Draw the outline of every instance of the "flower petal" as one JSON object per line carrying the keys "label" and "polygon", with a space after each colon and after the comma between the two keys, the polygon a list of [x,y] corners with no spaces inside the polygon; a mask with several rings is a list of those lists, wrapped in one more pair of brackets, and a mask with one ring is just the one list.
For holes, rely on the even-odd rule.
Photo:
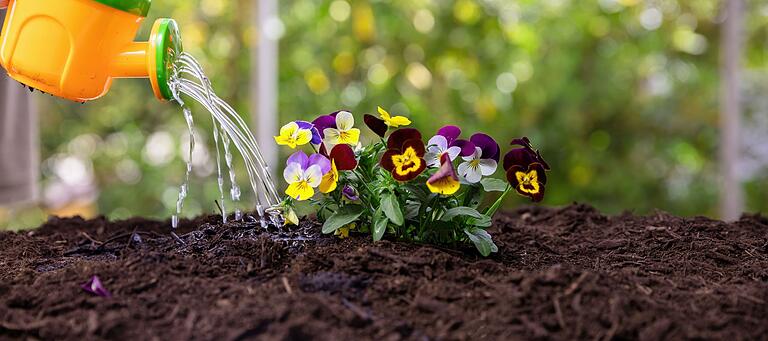
{"label": "flower petal", "polygon": [[317,128],[313,127],[311,129],[312,136],[311,143],[314,145],[318,145],[322,143],[322,137],[320,133]]}
{"label": "flower petal", "polygon": [[481,154],[482,156],[482,151],[479,147],[475,147],[475,149],[473,153],[471,155],[467,156],[463,156],[462,159],[465,161],[470,161],[480,159]]}
{"label": "flower petal", "polygon": [[361,132],[359,129],[355,128],[351,128],[351,129],[342,132],[339,139],[339,143],[347,144],[352,145],[357,145],[359,142],[359,140]]}
{"label": "flower petal", "polygon": [[482,159],[479,161],[479,165],[480,173],[484,176],[488,176],[493,175],[496,171],[498,164],[497,162],[491,159]]}
{"label": "flower petal", "polygon": [[293,163],[296,163],[300,165],[302,170],[305,170],[308,166],[309,158],[306,153],[302,151],[298,151],[289,156],[289,157],[286,162],[287,166]]}
{"label": "flower petal", "polygon": [[447,154],[443,154],[441,158],[441,168],[427,180],[427,186],[431,192],[446,195],[450,195],[456,193],[460,187],[460,183],[452,164],[451,160]]}
{"label": "flower petal", "polygon": [[295,144],[298,146],[306,145],[308,143],[313,139],[312,132],[311,130],[299,129],[296,133],[296,140]]}
{"label": "flower petal", "polygon": [[426,168],[426,162],[421,158],[417,158],[419,159],[414,160],[414,167],[406,173],[401,174],[396,171],[392,171],[392,175],[395,180],[402,182],[406,182],[414,179],[420,175]]}
{"label": "flower petal", "polygon": [[341,131],[335,128],[326,128],[323,133],[324,135],[324,142],[327,144],[332,145],[332,146],[340,143],[340,141]]}
{"label": "flower petal", "polygon": [[382,156],[380,162],[379,162],[382,168],[388,171],[392,172],[396,166],[395,165],[393,161],[393,157],[399,155],[400,155],[400,151],[391,149],[385,152]]}
{"label": "flower petal", "polygon": [[389,137],[387,141],[387,148],[390,149],[402,150],[405,141],[413,139],[422,140],[422,135],[417,129],[413,128],[400,128],[402,129],[395,130]]}
{"label": "flower petal", "polygon": [[315,126],[310,122],[301,120],[296,120],[298,121],[294,121],[297,125],[299,129],[309,130]]}
{"label": "flower petal", "polygon": [[312,165],[305,171],[304,176],[308,185],[311,187],[315,188],[319,186],[319,185],[322,180],[323,174],[321,168],[317,165]]}
{"label": "flower petal", "polygon": [[456,146],[452,146],[447,149],[446,152],[449,156],[451,160],[452,161],[456,159],[459,155],[461,152],[461,148]]}
{"label": "flower petal", "polygon": [[432,146],[432,150],[426,152],[424,156],[424,158],[426,162],[428,167],[439,167],[440,165],[440,158],[442,154],[442,153],[436,150],[437,148]]}
{"label": "flower petal", "polygon": [[498,162],[500,158],[500,148],[497,142],[490,136],[486,134],[482,133],[476,133],[470,137],[470,141],[482,149],[482,159],[492,159]]}
{"label": "flower petal", "polygon": [[301,181],[303,177],[304,173],[302,166],[298,163],[289,163],[287,167],[284,169],[283,174],[285,181],[289,184]]}
{"label": "flower petal", "polygon": [[287,137],[291,137],[299,128],[298,124],[294,122],[289,122],[280,128],[280,136]]}
{"label": "flower petal", "polygon": [[320,193],[329,193],[333,191],[337,188],[338,176],[338,171],[335,162],[331,161],[331,169],[323,176],[319,186]]}
{"label": "flower petal", "polygon": [[102,297],[112,297],[111,293],[104,287],[99,277],[94,275],[90,278],[88,282],[81,284],[81,288],[85,291],[94,295]]}
{"label": "flower petal", "polygon": [[293,209],[289,208],[286,210],[285,219],[285,225],[289,225],[289,224],[297,226],[299,225],[299,219],[296,213]]}
{"label": "flower petal", "polygon": [[431,138],[430,139],[427,144],[429,146],[433,146],[437,147],[437,152],[441,153],[445,151],[448,147],[448,141],[445,136],[440,135],[436,135]]}
{"label": "flower petal", "polygon": [[406,117],[402,116],[393,116],[389,121],[389,125],[393,127],[406,126],[411,124],[412,123],[410,119]]}
{"label": "flower petal", "polygon": [[382,120],[386,121],[390,120],[391,116],[390,115],[386,110],[379,106],[377,108],[378,113],[379,113]]}
{"label": "flower petal", "polygon": [[285,193],[294,199],[301,201],[310,199],[314,194],[314,189],[305,181],[299,181],[301,182],[296,182],[289,185],[286,189]]}
{"label": "flower petal", "polygon": [[336,118],[332,115],[325,115],[317,117],[312,123],[320,134],[322,139],[324,137],[324,130],[327,128],[337,128],[336,123]]}
{"label": "flower petal", "polygon": [[339,170],[352,170],[356,168],[358,163],[356,159],[355,154],[353,150],[349,145],[345,144],[335,145],[331,151],[330,157],[337,166]]}
{"label": "flower petal", "polygon": [[337,114],[336,118],[336,122],[337,128],[341,131],[347,131],[353,128],[354,124],[354,119],[353,115],[349,112],[345,111],[342,111]]}
{"label": "flower petal", "polygon": [[471,162],[464,162],[459,165],[458,170],[458,174],[462,177],[469,183],[476,183],[480,181],[482,177],[481,171],[480,171],[479,167],[472,167]]}
{"label": "flower petal", "polygon": [[385,121],[374,116],[369,114],[364,114],[364,121],[367,127],[379,136],[383,138],[388,130],[388,126],[386,125]]}
{"label": "flower petal", "polygon": [[503,162],[503,167],[505,171],[509,169],[514,166],[519,166],[525,169],[532,163],[536,161],[536,155],[531,149],[527,148],[516,148],[509,151],[505,156]]}
{"label": "flower petal", "polygon": [[317,165],[320,169],[322,174],[325,174],[331,170],[331,164],[330,160],[326,157],[317,153],[313,153],[309,158],[308,162],[308,166]]}
{"label": "flower petal", "polygon": [[461,134],[461,130],[458,126],[452,125],[448,125],[444,126],[438,130],[437,134],[445,137],[449,144],[451,143],[458,138]]}
{"label": "flower petal", "polygon": [[457,139],[450,144],[451,146],[455,146],[461,148],[460,156],[468,156],[473,154],[475,150],[475,145],[470,141],[462,139]]}

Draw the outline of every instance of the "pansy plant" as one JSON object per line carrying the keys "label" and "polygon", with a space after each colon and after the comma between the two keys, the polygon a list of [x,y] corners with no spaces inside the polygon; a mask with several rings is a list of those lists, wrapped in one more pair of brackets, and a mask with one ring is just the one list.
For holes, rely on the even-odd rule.
{"label": "pansy plant", "polygon": [[[473,244],[484,257],[498,250],[486,229],[507,194],[514,191],[535,201],[543,200],[548,165],[525,137],[513,140],[513,148],[501,159],[501,147],[491,136],[477,132],[468,139],[461,138],[462,129],[452,125],[443,126],[425,143],[421,131],[406,126],[412,123],[406,116],[393,115],[384,108],[377,107],[378,116],[366,113],[362,119],[372,133],[367,144],[355,124],[354,115],[348,111],[339,111],[318,117],[311,122],[297,121],[288,123],[275,138],[277,143],[292,148],[312,148],[312,154],[308,155],[302,151],[295,152],[288,159],[284,173],[287,184],[284,206],[294,224],[298,223],[297,211],[300,202],[308,202],[323,224],[322,231],[343,238],[356,234],[371,234],[375,242],[383,238],[448,245],[465,242]],[[503,192],[488,208],[481,209],[482,196],[495,191]],[[506,182],[493,177],[502,162]]]}

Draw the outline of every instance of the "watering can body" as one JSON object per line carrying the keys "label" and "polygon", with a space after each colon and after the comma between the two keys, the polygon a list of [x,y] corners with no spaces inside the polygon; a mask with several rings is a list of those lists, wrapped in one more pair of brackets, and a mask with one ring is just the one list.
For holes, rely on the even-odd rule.
{"label": "watering can body", "polygon": [[0,63],[12,78],[26,85],[56,96],[82,102],[98,98],[106,94],[115,78],[148,78],[158,99],[173,99],[167,82],[173,71],[173,61],[182,51],[181,42],[176,23],[170,19],[157,19],[147,42],[134,42],[133,40],[149,9],[150,0],[11,0],[8,8],[0,37]]}

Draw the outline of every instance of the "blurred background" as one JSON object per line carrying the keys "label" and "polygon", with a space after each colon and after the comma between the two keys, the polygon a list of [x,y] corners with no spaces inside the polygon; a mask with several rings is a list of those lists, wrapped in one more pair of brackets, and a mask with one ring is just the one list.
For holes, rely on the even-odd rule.
{"label": "blurred background", "polygon": [[[722,69],[724,2],[711,0],[395,0],[312,0],[270,1],[277,6],[275,16],[259,14],[259,0],[156,0],[139,36],[146,37],[154,17],[173,17],[180,23],[185,49],[201,61],[218,94],[248,119],[259,105],[276,104],[277,120],[269,120],[270,112],[262,112],[261,140],[269,141],[279,121],[307,119],[342,108],[352,111],[362,127],[362,115],[381,105],[394,114],[409,116],[428,137],[444,124],[460,125],[467,136],[476,130],[490,133],[504,146],[514,137],[528,135],[552,166],[543,205],[563,205],[576,201],[590,203],[606,213],[645,213],[657,208],[679,215],[719,216],[724,173],[718,163],[721,146]],[[35,93],[40,108],[42,145],[42,203],[37,207],[10,210],[0,208],[0,226],[14,229],[38,226],[50,214],[94,216],[104,215],[117,219],[136,215],[165,219],[175,212],[175,202],[184,173],[187,138],[183,115],[177,106],[155,101],[147,80],[117,80],[107,97],[81,105]],[[751,212],[768,210],[768,1],[745,0],[731,38],[738,40],[737,71],[738,109],[736,143],[735,195],[743,199],[744,209]],[[216,211],[214,200],[218,198],[210,117],[198,107],[195,111],[197,146],[193,156],[193,177],[183,216]],[[261,46],[277,62],[275,89],[257,89],[258,81],[269,69],[258,70],[256,49],[268,39],[277,43]],[[507,207],[528,203],[523,197],[508,198]],[[261,149],[279,151],[271,143]]]}

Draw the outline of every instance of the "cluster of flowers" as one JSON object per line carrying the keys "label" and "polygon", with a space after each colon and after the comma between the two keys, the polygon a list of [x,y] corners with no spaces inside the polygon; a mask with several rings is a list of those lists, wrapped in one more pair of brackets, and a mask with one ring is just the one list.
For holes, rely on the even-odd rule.
{"label": "cluster of flowers", "polygon": [[[489,135],[477,132],[466,139],[461,139],[462,129],[452,125],[444,126],[425,144],[419,130],[406,127],[412,122],[404,116],[393,116],[379,106],[379,117],[368,114],[364,115],[364,123],[380,140],[364,147],[360,142],[361,130],[355,127],[354,117],[350,112],[340,111],[318,117],[313,121],[295,121],[282,126],[275,142],[293,149],[306,145],[313,147],[310,155],[298,150],[289,157],[283,174],[288,186],[285,192],[289,197],[284,203],[288,222],[298,224],[294,208],[297,201],[313,200],[319,217],[326,219],[322,231],[347,237],[350,229],[359,227],[359,232],[370,232],[376,241],[388,232],[397,238],[439,243],[470,241],[485,255],[497,250],[484,227],[490,226],[490,219],[511,189],[538,202],[543,199],[548,165],[526,137],[513,140],[511,144],[516,146],[504,156],[502,164],[508,182],[489,177],[496,173],[501,157],[500,145]],[[491,191],[504,192],[483,214],[477,210],[482,194]],[[326,194],[317,198],[316,191]],[[367,221],[371,224],[356,224]]]}

